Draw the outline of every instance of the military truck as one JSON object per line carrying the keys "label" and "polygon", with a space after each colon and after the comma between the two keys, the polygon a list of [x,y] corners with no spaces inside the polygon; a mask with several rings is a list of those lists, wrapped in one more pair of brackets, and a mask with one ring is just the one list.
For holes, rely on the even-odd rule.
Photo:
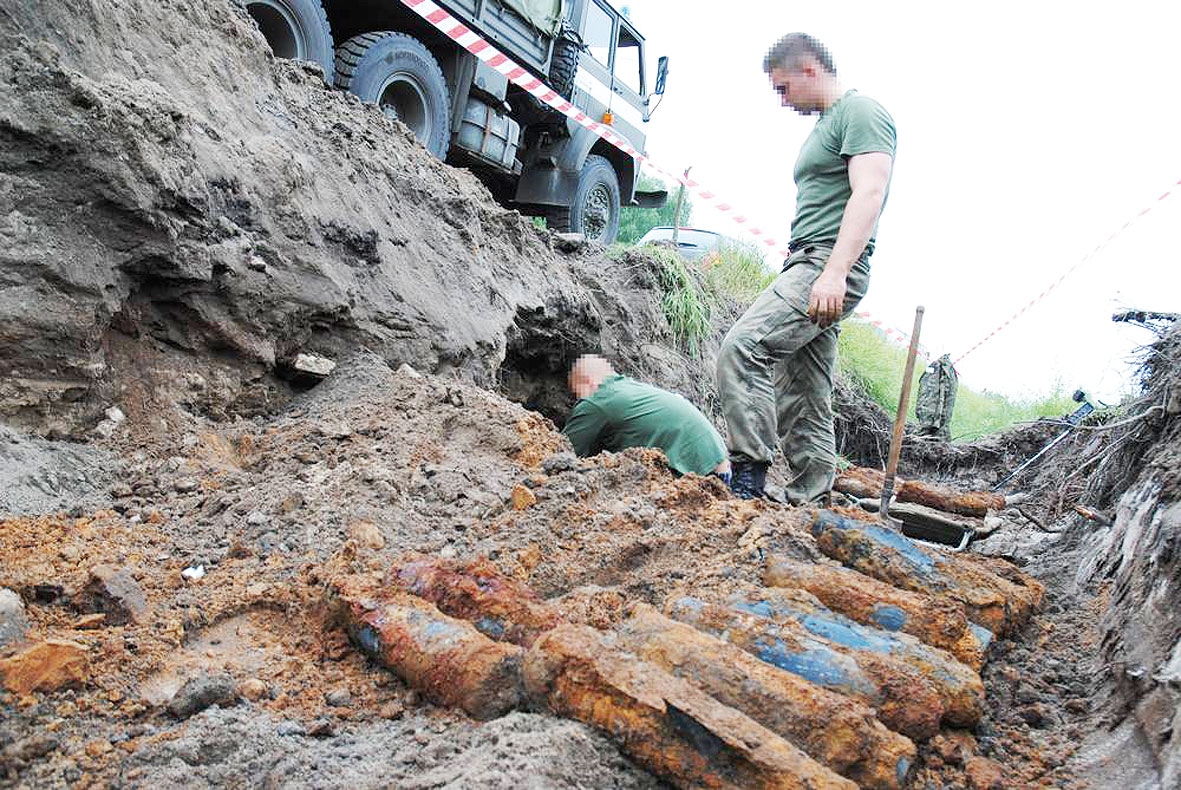
{"label": "military truck", "polygon": [[[667,194],[636,191],[640,162],[521,90],[397,0],[236,0],[253,18],[276,56],[318,62],[332,85],[355,94],[403,122],[433,155],[476,172],[500,201],[529,215],[546,217],[550,228],[610,244],[617,235],[621,205],[660,206]],[[437,4],[560,93],[594,120],[608,122],[639,151],[644,151],[644,126],[652,111],[651,97],[663,94],[668,68],[668,58],[660,58],[655,83],[649,88],[644,39],[627,18],[605,0],[436,0]]]}

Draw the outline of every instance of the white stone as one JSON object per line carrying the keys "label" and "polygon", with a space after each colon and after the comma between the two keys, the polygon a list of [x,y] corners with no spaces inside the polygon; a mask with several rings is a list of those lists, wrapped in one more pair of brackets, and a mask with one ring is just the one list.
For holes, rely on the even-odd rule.
{"label": "white stone", "polygon": [[191,581],[197,581],[204,577],[205,571],[203,565],[197,565],[199,566],[185,568],[182,572],[182,577]]}
{"label": "white stone", "polygon": [[319,376],[329,376],[338,364],[334,361],[317,355],[301,353],[297,355],[293,365],[294,369],[301,372]]}
{"label": "white stone", "polygon": [[23,603],[20,597],[12,590],[0,588],[0,648],[21,641],[25,634],[28,624]]}
{"label": "white stone", "polygon": [[126,418],[125,414],[116,406],[110,406],[104,413],[107,419],[116,424],[122,423]]}
{"label": "white stone", "polygon": [[421,379],[422,375],[418,371],[408,364],[403,363],[398,369],[396,373],[415,379]]}

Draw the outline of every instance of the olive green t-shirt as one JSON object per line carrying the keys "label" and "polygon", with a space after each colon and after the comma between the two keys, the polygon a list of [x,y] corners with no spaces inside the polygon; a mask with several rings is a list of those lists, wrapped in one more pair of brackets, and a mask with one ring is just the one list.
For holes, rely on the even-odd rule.
{"label": "olive green t-shirt", "polygon": [[671,468],[682,474],[692,472],[703,475],[711,473],[726,456],[725,445],[720,435],[706,417],[684,397],[624,376],[615,376],[605,380],[594,394],[578,401],[563,431],[579,456],[593,455],[605,450],[615,452],[631,447],[654,447],[662,450],[668,458]]}
{"label": "olive green t-shirt", "polygon": [[[791,231],[792,244],[811,243],[833,244],[836,240],[846,205],[851,193],[848,175],[848,158],[859,154],[882,152],[895,156],[896,134],[893,120],[887,111],[875,100],[850,90],[822,114],[802,147],[794,169],[794,179],[797,186],[797,205]],[[872,253],[877,229],[877,222],[866,251]]]}

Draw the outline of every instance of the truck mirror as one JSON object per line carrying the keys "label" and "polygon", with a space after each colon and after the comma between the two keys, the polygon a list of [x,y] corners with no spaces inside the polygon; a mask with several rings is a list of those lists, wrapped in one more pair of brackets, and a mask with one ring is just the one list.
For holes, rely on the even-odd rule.
{"label": "truck mirror", "polygon": [[665,85],[669,69],[669,56],[661,56],[658,60],[656,83],[653,94],[658,95],[663,95],[665,91]]}

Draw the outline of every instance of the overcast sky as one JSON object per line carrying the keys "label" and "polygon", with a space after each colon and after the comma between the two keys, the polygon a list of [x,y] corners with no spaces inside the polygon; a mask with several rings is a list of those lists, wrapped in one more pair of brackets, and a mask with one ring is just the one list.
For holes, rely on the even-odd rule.
{"label": "overcast sky", "polygon": [[[1134,347],[1152,338],[1145,330],[1111,323],[1111,312],[1127,307],[1181,312],[1181,193],[1156,205],[1156,198],[1181,178],[1181,3],[1168,0],[1102,3],[1001,0],[972,6],[942,2],[719,3],[708,0],[620,0],[647,39],[650,71],[661,53],[671,57],[668,93],[648,127],[648,153],[662,166],[679,171],[692,164],[692,175],[786,241],[795,197],[791,166],[814,121],[780,107],[760,68],[765,50],[785,32],[806,31],[829,45],[843,83],[881,101],[894,117],[900,139],[890,198],[881,222],[870,291],[861,306],[898,327],[909,330],[917,303],[927,306],[922,341],[933,352],[963,353],[1147,205],[1156,207],[1025,316],[966,358],[958,368],[965,384],[1016,395],[1044,393],[1060,380],[1065,389],[1082,386],[1109,400],[1127,388],[1129,370],[1124,361]],[[733,234],[739,228],[717,211],[697,209],[693,224]]]}

